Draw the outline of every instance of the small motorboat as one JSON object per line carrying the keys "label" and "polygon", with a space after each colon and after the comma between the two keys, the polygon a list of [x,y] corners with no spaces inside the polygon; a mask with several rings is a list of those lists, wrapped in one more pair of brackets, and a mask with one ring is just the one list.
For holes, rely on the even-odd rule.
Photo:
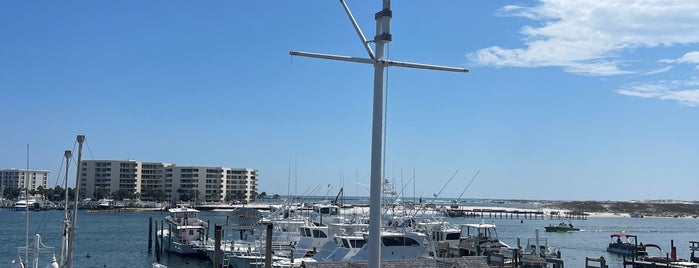
{"label": "small motorboat", "polygon": [[561,222],[558,224],[551,224],[548,226],[544,227],[546,232],[572,232],[581,230],[579,228],[575,228],[572,223],[569,223]]}

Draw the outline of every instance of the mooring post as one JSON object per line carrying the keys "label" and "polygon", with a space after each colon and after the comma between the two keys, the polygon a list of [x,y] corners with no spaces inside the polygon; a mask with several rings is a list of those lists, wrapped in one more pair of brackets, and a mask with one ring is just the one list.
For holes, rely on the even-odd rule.
{"label": "mooring post", "polygon": [[[161,230],[160,243],[161,247],[160,248],[161,252],[160,252],[162,255],[163,248],[162,244],[163,246],[164,229],[164,220],[161,220],[161,224],[160,229]],[[170,237],[170,234],[169,235]]]}
{"label": "mooring post", "polygon": [[152,234],[153,236],[152,229],[153,220],[152,216],[150,217],[149,218],[149,223],[148,240],[148,252],[151,252],[152,246]]}
{"label": "mooring post", "polygon": [[170,222],[168,225],[168,257],[170,256],[172,251],[170,250],[172,247],[172,235],[173,233],[172,228],[173,226]]}
{"label": "mooring post", "polygon": [[271,223],[267,224],[266,233],[265,257],[265,268],[272,268],[272,241],[273,229],[273,225],[274,224]]}
{"label": "mooring post", "polygon": [[213,268],[220,268],[221,254],[221,242],[222,230],[222,226],[218,225],[215,225],[214,237],[215,241],[214,246],[214,253]]}
{"label": "mooring post", "polygon": [[[159,264],[161,260],[161,250],[160,252],[161,244],[156,236],[156,238],[155,241],[155,246],[156,260]],[[155,227],[156,235],[157,235],[158,230],[157,223],[159,221],[155,220]],[[162,230],[161,231],[162,233]]]}

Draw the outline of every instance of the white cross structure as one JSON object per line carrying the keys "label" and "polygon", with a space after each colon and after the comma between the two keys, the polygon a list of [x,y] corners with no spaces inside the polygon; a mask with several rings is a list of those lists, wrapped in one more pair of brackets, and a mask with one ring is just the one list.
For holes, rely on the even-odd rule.
{"label": "white cross structure", "polygon": [[[374,65],[374,80],[372,126],[371,164],[370,177],[370,223],[368,244],[369,254],[368,268],[380,268],[381,222],[381,203],[383,164],[383,141],[384,125],[383,121],[384,103],[384,91],[383,87],[384,73],[384,68],[392,66],[467,73],[469,69],[416,63],[389,60],[384,58],[385,45],[391,41],[390,24],[392,13],[390,6],[390,0],[383,0],[383,9],[375,14],[376,26],[376,35],[372,41],[367,40],[353,16],[344,0],[340,0],[356,31],[362,43],[368,54],[369,58],[363,58],[295,51],[290,51],[290,55],[352,62],[370,64]],[[374,42],[375,54],[369,43]]]}

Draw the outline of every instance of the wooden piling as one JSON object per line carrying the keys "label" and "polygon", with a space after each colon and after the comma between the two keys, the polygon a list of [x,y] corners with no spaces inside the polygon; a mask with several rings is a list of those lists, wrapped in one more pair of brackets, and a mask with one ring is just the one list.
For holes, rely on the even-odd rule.
{"label": "wooden piling", "polygon": [[152,216],[150,217],[149,218],[149,223],[148,240],[148,252],[151,252],[152,246],[152,234],[153,236],[152,230],[153,232],[152,228],[153,220]]}
{"label": "wooden piling", "polygon": [[216,225],[215,224],[214,233],[214,237],[215,241],[214,246],[214,255],[213,266],[214,268],[218,268],[220,267],[221,253],[221,242],[222,230],[222,226]]}
{"label": "wooden piling", "polygon": [[274,224],[271,223],[267,224],[266,233],[266,237],[265,256],[265,268],[272,268],[272,243],[273,229],[273,225]]}
{"label": "wooden piling", "polygon": [[[159,264],[161,260],[161,244],[159,243],[159,239],[156,237],[155,242],[155,246],[156,260]],[[159,221],[155,220],[155,226],[156,236],[157,234],[158,230],[157,223]],[[162,233],[162,230],[161,231]]]}
{"label": "wooden piling", "polygon": [[[161,250],[160,254],[162,254],[163,248],[163,244],[164,230],[163,232],[164,228],[164,222],[165,221],[161,220],[161,224],[160,231],[161,229],[160,242],[160,246],[161,244],[160,250]],[[171,235],[170,233],[169,236]]]}

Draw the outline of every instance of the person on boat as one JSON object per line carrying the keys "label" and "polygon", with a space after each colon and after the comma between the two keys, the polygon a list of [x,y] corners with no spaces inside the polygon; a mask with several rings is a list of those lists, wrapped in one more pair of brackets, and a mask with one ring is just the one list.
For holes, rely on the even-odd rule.
{"label": "person on boat", "polygon": [[617,243],[620,244],[623,242],[621,240],[619,236],[617,239]]}

